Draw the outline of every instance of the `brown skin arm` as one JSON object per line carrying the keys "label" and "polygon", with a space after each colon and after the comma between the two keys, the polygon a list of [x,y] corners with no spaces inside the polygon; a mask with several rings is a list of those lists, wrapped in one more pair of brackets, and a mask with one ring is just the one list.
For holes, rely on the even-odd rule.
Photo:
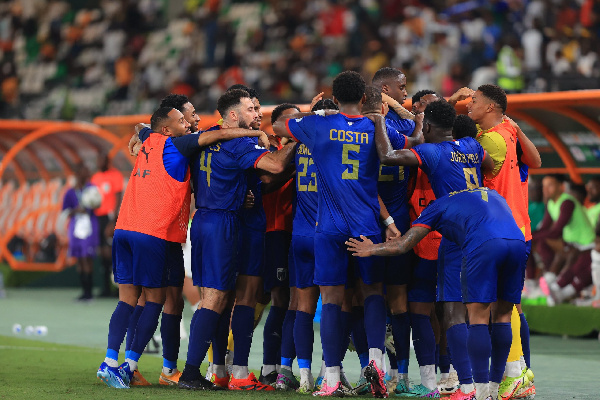
{"label": "brown skin arm", "polygon": [[[259,171],[261,179],[263,183],[261,187],[262,194],[267,194],[275,191],[279,189],[285,185],[289,180],[294,178],[296,171],[295,165],[289,164],[282,173],[278,174],[271,174],[264,171]],[[263,175],[268,175],[264,180]]]}
{"label": "brown skin arm", "polygon": [[[295,119],[316,114],[313,112],[301,112],[299,113],[289,114],[285,115],[281,115],[275,122],[272,126],[274,133],[278,136],[282,138],[293,138],[290,133],[287,129],[286,125],[286,121],[293,118]],[[338,110],[325,110],[325,115],[330,115],[338,113]]]}
{"label": "brown skin arm", "polygon": [[419,113],[414,118],[415,123],[415,127],[411,136],[407,138],[406,145],[406,149],[409,149],[417,145],[424,143],[424,136],[422,131],[423,127],[423,123],[424,113]]}
{"label": "brown skin arm", "polygon": [[[386,240],[390,240],[401,236],[401,233],[396,226],[394,222],[386,227],[385,236],[386,234]],[[380,217],[382,221],[386,220],[390,215],[383,201],[378,194],[378,199],[380,207]]]}
{"label": "brown skin arm", "polygon": [[375,125],[375,138],[376,146],[379,158],[382,164],[391,165],[418,166],[418,158],[409,150],[394,150],[390,142],[387,134],[387,130],[383,116],[379,114],[370,114],[366,117],[373,121]]}
{"label": "brown skin arm", "polygon": [[223,128],[217,130],[207,131],[203,132],[198,138],[198,144],[202,147],[208,146],[224,140],[229,140],[242,137],[259,137],[259,143],[262,147],[269,148],[270,144],[267,135],[264,131],[239,128]]}
{"label": "brown skin arm", "polygon": [[259,176],[262,182],[269,183],[273,182],[273,177],[269,174],[279,174],[283,172],[294,156],[296,143],[294,142],[290,142],[281,149],[274,152],[268,153],[261,158],[256,165],[256,169],[263,170],[267,173],[263,173]]}
{"label": "brown skin arm", "polygon": [[491,179],[495,164],[495,163],[491,156],[484,150],[484,158],[481,164],[481,170],[483,174],[490,177]]}
{"label": "brown skin arm", "polygon": [[401,118],[413,120],[415,119],[415,115],[406,109],[399,103],[391,97],[385,93],[382,93],[382,101],[388,104],[388,106],[394,110]]}
{"label": "brown skin arm", "polygon": [[448,99],[448,103],[449,103],[454,106],[460,101],[464,100],[472,96],[475,92],[474,90],[467,87],[463,87],[456,92]]}
{"label": "brown skin arm", "polygon": [[415,226],[410,229],[405,235],[397,239],[378,244],[375,244],[369,239],[361,234],[361,240],[350,238],[345,243],[353,256],[361,257],[378,256],[388,256],[404,254],[410,250],[431,231],[425,227]]}
{"label": "brown skin arm", "polygon": [[524,133],[515,121],[504,115],[504,119],[508,120],[511,124],[517,131],[517,138],[522,150],[521,161],[531,168],[540,168],[542,164],[541,157],[536,147],[533,143]]}

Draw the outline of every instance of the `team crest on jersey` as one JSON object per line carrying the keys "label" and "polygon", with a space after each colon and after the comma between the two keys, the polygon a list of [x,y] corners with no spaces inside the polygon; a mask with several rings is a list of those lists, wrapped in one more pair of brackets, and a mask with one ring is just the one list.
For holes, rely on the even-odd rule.
{"label": "team crest on jersey", "polygon": [[277,268],[277,278],[279,281],[283,281],[286,280],[287,276],[287,269],[285,268]]}

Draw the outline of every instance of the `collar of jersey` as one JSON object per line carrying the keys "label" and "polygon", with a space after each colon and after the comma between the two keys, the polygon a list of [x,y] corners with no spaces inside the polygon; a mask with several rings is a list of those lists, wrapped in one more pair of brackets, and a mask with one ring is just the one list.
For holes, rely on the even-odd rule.
{"label": "collar of jersey", "polygon": [[339,113],[349,118],[353,118],[354,119],[359,118],[363,118],[363,115],[349,115],[342,112]]}

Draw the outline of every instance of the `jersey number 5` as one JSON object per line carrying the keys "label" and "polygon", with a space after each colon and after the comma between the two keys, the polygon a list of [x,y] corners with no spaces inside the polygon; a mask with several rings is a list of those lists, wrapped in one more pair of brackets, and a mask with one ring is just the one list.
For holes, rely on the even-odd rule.
{"label": "jersey number 5", "polygon": [[206,150],[201,152],[200,163],[200,171],[202,171],[206,172],[206,176],[208,187],[210,187],[211,162],[212,154],[211,152],[207,154]]}
{"label": "jersey number 5", "polygon": [[[350,179],[357,180],[359,171],[359,160],[349,159],[349,152],[352,151],[358,153],[360,152],[360,146],[355,144],[343,144],[342,160],[342,164],[350,165],[342,174],[342,179]],[[352,172],[349,171],[351,167]]]}

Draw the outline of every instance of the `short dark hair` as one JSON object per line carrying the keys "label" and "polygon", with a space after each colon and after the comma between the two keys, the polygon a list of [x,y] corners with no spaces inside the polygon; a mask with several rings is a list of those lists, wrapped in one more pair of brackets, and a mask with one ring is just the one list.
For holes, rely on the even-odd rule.
{"label": "short dark hair", "polygon": [[507,99],[505,91],[497,85],[489,84],[480,85],[477,90],[479,91],[486,97],[499,105],[502,110],[502,113],[505,113],[507,108]]}
{"label": "short dark hair", "polygon": [[363,110],[372,112],[373,111],[380,111],[382,103],[382,97],[381,90],[375,86],[370,85],[365,88],[365,102],[363,105]]}
{"label": "short dark hair", "polygon": [[365,91],[366,83],[360,74],[354,71],[344,71],[337,75],[333,82],[332,91],[333,96],[342,104],[354,104],[359,103],[363,96]]}
{"label": "short dark hair", "polygon": [[585,198],[587,195],[587,191],[585,185],[581,184],[578,184],[571,181],[569,181],[569,191],[573,193],[576,193],[580,195]]}
{"label": "short dark hair", "polygon": [[298,106],[290,103],[284,103],[280,105],[279,105],[273,109],[271,116],[271,122],[273,125],[282,114],[285,111],[289,109],[295,109],[299,112],[300,110]]}
{"label": "short dark hair", "polygon": [[428,89],[424,89],[415,93],[412,97],[412,103],[413,105],[417,102],[424,96],[430,94],[436,95],[437,97],[437,93],[435,91]]}
{"label": "short dark hair", "polygon": [[453,128],[453,137],[456,139],[461,139],[465,137],[469,137],[476,138],[478,131],[476,123],[469,117],[466,115],[462,114],[456,116]]}
{"label": "short dark hair", "polygon": [[424,111],[424,120],[426,120],[430,123],[444,129],[453,129],[454,124],[456,117],[456,111],[454,107],[446,101],[441,99],[428,104]]}
{"label": "short dark hair", "polygon": [[162,127],[165,121],[169,119],[168,114],[175,108],[171,107],[161,107],[153,113],[151,117],[151,129],[157,133]]}
{"label": "short dark hair", "polygon": [[255,98],[259,99],[259,97],[258,93],[255,89],[251,88],[248,87],[242,84],[234,84],[227,89],[227,91],[235,89],[240,89],[244,90],[249,93],[251,99]]}
{"label": "short dark hair", "polygon": [[560,183],[564,183],[567,181],[567,177],[565,175],[561,174],[549,174],[544,177],[549,177],[554,179]]}
{"label": "short dark hair", "polygon": [[321,100],[320,100],[313,106],[311,110],[312,112],[320,110],[339,110],[339,107],[330,99],[323,99]]}
{"label": "short dark hair", "polygon": [[224,119],[227,113],[231,108],[240,104],[242,98],[251,98],[248,92],[244,90],[240,89],[233,89],[225,92],[217,101],[217,110]]}
{"label": "short dark hair", "polygon": [[395,79],[405,74],[400,70],[395,68],[389,67],[384,67],[375,72],[372,81],[373,85],[380,87],[386,82],[388,82],[393,79]]}
{"label": "short dark hair", "polygon": [[594,175],[596,176],[592,176],[589,180],[590,181],[594,181],[600,183],[600,175]]}
{"label": "short dark hair", "polygon": [[160,107],[170,107],[178,110],[183,113],[183,107],[186,103],[190,102],[188,97],[184,95],[180,94],[169,94],[161,100]]}

